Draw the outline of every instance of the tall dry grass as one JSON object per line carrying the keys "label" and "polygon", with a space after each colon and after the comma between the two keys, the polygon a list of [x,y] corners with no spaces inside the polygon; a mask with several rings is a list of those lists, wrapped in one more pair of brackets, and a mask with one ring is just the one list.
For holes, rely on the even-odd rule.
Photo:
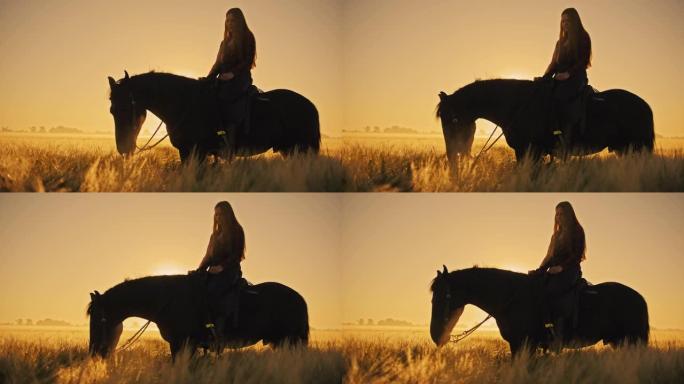
{"label": "tall dry grass", "polygon": [[377,138],[353,139],[324,139],[324,150],[320,156],[298,155],[286,159],[273,154],[238,159],[230,163],[214,160],[200,164],[194,160],[181,166],[176,150],[167,145],[125,160],[116,153],[110,139],[52,138],[31,138],[3,135],[0,139],[0,191],[73,191],[96,192],[155,191],[255,191],[294,192],[413,191],[430,192],[453,191],[542,191],[546,192],[623,191],[637,192],[656,191],[684,191],[684,141],[676,141],[652,154],[631,154],[620,158],[606,153],[562,162],[556,161],[537,164],[528,160],[516,165],[511,149],[498,145],[476,161],[464,160],[455,165],[448,164],[440,139],[413,140],[381,140]]}
{"label": "tall dry grass", "polygon": [[507,345],[498,337],[474,337],[454,346],[438,349],[423,336],[394,334],[389,336],[378,332],[363,335],[348,335],[344,333],[319,335],[314,331],[310,348],[275,350],[259,347],[227,352],[219,357],[214,355],[183,356],[175,364],[171,363],[167,345],[161,341],[149,338],[141,341],[132,348],[105,360],[88,358],[87,344],[83,337],[59,338],[23,338],[6,334],[0,336],[0,383],[117,383],[124,382],[147,383],[443,383],[449,382],[475,383],[679,383],[684,375],[684,347],[680,341],[664,341],[652,343],[649,347],[614,349],[599,346],[578,351],[567,351],[557,355],[524,356],[511,361]]}

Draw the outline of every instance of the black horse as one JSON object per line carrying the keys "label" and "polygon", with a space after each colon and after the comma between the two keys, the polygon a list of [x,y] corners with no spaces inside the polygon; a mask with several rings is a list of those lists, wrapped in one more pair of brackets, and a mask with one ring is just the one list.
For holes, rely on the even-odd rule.
{"label": "black horse", "polygon": [[[514,150],[518,162],[527,155],[536,160],[547,154],[557,153],[558,143],[550,128],[553,117],[551,111],[551,83],[547,81],[497,79],[476,81],[460,89],[451,95],[440,92],[436,115],[441,121],[448,157],[452,162],[460,155],[469,155],[474,139],[476,119],[483,118],[501,127],[507,143]],[[653,150],[655,137],[653,115],[650,107],[643,99],[625,90],[614,89],[596,93],[588,97],[585,128],[580,131],[564,150],[572,155],[584,155],[599,152],[606,148],[619,154],[632,150]]]}
{"label": "black horse", "polygon": [[[433,293],[430,332],[432,339],[438,346],[442,346],[450,340],[450,334],[457,322],[466,304],[473,304],[494,317],[503,338],[509,343],[513,357],[527,344],[531,353],[546,342],[542,319],[542,310],[539,304],[539,280],[525,274],[490,268],[472,268],[449,272],[445,265],[443,272],[437,271],[437,277],[432,281],[431,289]],[[618,346],[624,342],[631,344],[647,344],[649,336],[649,325],[647,305],[643,297],[639,293],[624,285],[613,282],[608,282],[591,286],[582,292],[579,301],[577,326],[572,335],[564,338],[564,347],[569,348],[578,348],[595,344],[600,340],[613,346]]]}
{"label": "black horse", "polygon": [[[126,281],[111,288],[103,294],[97,292],[91,293],[91,300],[87,312],[90,317],[90,337],[89,348],[91,355],[105,357],[114,351],[122,331],[122,321],[130,317],[140,317],[156,323],[162,338],[169,342],[172,358],[186,345],[192,353],[208,339],[208,332],[205,327],[206,319],[206,291],[203,273],[194,273],[189,275],[153,276]],[[265,344],[275,347],[286,345],[307,345],[309,335],[308,315],[306,302],[295,290],[278,283],[268,282],[251,286],[240,294],[237,321],[224,332],[226,344],[231,347],[245,347],[261,341]]]}
{"label": "black horse", "polygon": [[[221,127],[216,84],[206,80],[202,81],[166,73],[152,72],[131,77],[126,72],[124,78],[117,81],[109,77],[111,108],[115,123],[115,136],[118,153],[128,155],[135,151],[137,138],[148,109],[164,122],[171,142],[179,152],[181,161],[185,161],[194,151],[199,158],[204,159],[207,154],[224,154],[225,140],[218,133]],[[248,156],[262,153],[270,149],[285,155],[297,152],[309,152],[318,153],[320,146],[319,116],[316,107],[304,96],[289,90],[279,89],[252,95],[249,100],[248,128],[238,130],[235,139],[235,155]]]}

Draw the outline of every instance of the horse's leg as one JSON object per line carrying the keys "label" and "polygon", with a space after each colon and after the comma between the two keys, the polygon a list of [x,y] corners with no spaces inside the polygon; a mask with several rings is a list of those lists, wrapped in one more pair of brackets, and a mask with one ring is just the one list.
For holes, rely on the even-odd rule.
{"label": "horse's leg", "polygon": [[173,340],[169,342],[170,349],[172,360],[172,362],[175,362],[178,354],[182,349],[183,345],[183,342],[177,339],[173,339]]}
{"label": "horse's leg", "polygon": [[509,345],[511,350],[512,359],[519,357],[531,357],[535,352],[539,345],[535,342],[531,342],[527,337],[521,340],[517,340],[509,341]]}

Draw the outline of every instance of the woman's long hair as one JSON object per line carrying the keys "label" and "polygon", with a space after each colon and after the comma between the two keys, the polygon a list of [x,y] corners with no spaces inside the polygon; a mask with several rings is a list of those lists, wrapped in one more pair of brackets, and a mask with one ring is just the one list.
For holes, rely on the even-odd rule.
{"label": "woman's long hair", "polygon": [[[211,239],[211,248],[219,247],[224,250],[229,250],[231,258],[235,258],[237,262],[245,259],[245,237],[243,228],[237,220],[232,206],[226,201],[222,201],[216,204],[215,209],[218,213],[215,217]],[[215,254],[213,248],[210,253]]]}
{"label": "woman's long hair", "polygon": [[246,19],[240,8],[230,8],[226,14],[226,18],[230,17],[232,21],[230,28],[226,25],[224,32],[224,38],[221,45],[222,53],[222,57],[224,61],[229,58],[237,58],[241,62],[245,61],[250,63],[250,68],[256,67],[256,55],[255,38],[252,32],[247,25]]}
{"label": "woman's long hair", "polygon": [[564,251],[568,253],[579,262],[586,260],[586,244],[585,233],[577,218],[574,210],[569,202],[564,201],[557,204],[556,209],[560,209],[564,214],[564,220],[558,220],[558,215],[554,221],[554,232],[552,238],[553,243],[552,248],[557,251]]}
{"label": "woman's long hair", "polygon": [[[561,16],[565,15],[570,19],[568,30],[565,34],[561,24],[559,35],[559,41],[562,49],[567,49],[570,56],[579,59],[587,59],[586,66],[587,68],[591,66],[592,51],[591,46],[591,40],[590,36],[584,27],[578,12],[575,8],[567,8],[562,12]],[[582,54],[581,50],[589,50],[584,54]],[[581,56],[587,56],[584,58]]]}

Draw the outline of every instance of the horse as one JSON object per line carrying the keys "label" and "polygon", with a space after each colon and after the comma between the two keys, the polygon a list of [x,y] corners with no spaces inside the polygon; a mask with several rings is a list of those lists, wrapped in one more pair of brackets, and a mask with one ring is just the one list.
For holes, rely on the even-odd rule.
{"label": "horse", "polygon": [[[542,309],[539,304],[539,280],[521,273],[491,268],[471,268],[450,272],[445,265],[442,272],[437,271],[437,276],[432,282],[432,310],[429,335],[439,348],[449,342],[451,332],[457,323],[467,303],[475,305],[495,318],[502,338],[508,342],[513,358],[527,346],[530,354],[546,342],[542,318]],[[578,308],[577,323],[571,336],[564,338],[563,348],[579,348],[592,345],[601,340],[606,344],[616,347],[626,343],[632,345],[647,344],[649,337],[649,325],[647,305],[643,297],[636,291],[620,283],[608,282],[591,286],[581,292]]]}
{"label": "horse", "polygon": [[[538,81],[507,79],[477,80],[449,95],[440,91],[436,114],[441,122],[448,159],[453,162],[461,156],[470,154],[475,134],[475,121],[481,117],[501,127],[507,144],[515,151],[516,161],[521,161],[526,155],[537,161],[546,154],[553,155],[558,147],[558,140],[550,130],[552,84],[548,81]],[[597,153],[606,148],[620,155],[632,150],[653,152],[655,138],[653,116],[650,106],[638,96],[625,90],[613,89],[587,96],[586,125],[565,148],[565,152],[572,155],[584,155]]]}
{"label": "horse", "polygon": [[[184,275],[150,276],[123,282],[101,294],[97,291],[91,292],[87,313],[90,317],[89,353],[93,356],[106,357],[116,349],[122,330],[122,321],[130,317],[141,317],[157,324],[162,338],[169,343],[172,359],[186,346],[193,354],[197,347],[205,345],[209,335],[205,326],[207,315],[205,273],[198,272]],[[239,348],[253,345],[260,341],[272,347],[307,345],[309,334],[307,305],[302,296],[291,288],[275,282],[268,282],[250,286],[240,293],[236,322],[226,328],[224,342],[230,348]]]}
{"label": "horse", "polygon": [[[117,81],[109,77],[111,111],[115,124],[115,136],[117,151],[123,155],[132,155],[136,148],[136,141],[148,110],[164,121],[172,145],[179,151],[180,159],[184,163],[194,152],[201,161],[209,154],[219,155],[225,152],[226,141],[221,137],[221,122],[216,84],[206,80],[198,80],[167,73],[151,72],[130,77],[125,71],[125,77]],[[249,112],[244,120],[250,123],[245,127],[236,128],[234,154],[240,156],[250,156],[266,152],[270,149],[285,156],[298,152],[318,153],[321,139],[318,112],[314,104],[302,95],[287,89],[278,89],[249,96]]]}

